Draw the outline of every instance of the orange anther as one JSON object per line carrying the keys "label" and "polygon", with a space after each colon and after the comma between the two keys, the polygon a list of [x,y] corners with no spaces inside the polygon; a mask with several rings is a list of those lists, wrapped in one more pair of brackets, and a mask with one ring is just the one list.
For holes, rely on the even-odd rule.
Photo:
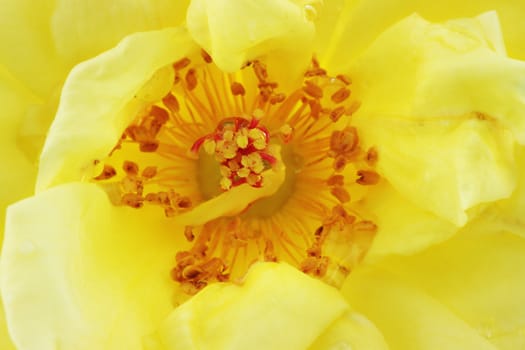
{"label": "orange anther", "polygon": [[138,208],[142,207],[143,203],[143,199],[140,195],[132,193],[125,193],[121,198],[121,204],[126,205],[134,208]]}
{"label": "orange anther", "polygon": [[315,99],[319,99],[323,97],[323,91],[321,87],[310,81],[305,81],[305,86],[303,87],[303,91],[308,95]]}
{"label": "orange anther", "polygon": [[181,59],[173,64],[173,68],[176,70],[180,70],[183,69],[188,66],[191,62],[189,58],[185,57]]}
{"label": "orange anther", "polygon": [[188,90],[191,91],[195,89],[197,85],[197,77],[196,70],[192,68],[193,69],[188,70],[188,71],[185,76],[185,80],[187,87]]}
{"label": "orange anther", "polygon": [[176,114],[180,110],[180,106],[178,101],[176,97],[173,94],[169,93],[168,93],[162,100],[165,106],[169,109],[172,114]]}
{"label": "orange anther", "polygon": [[327,185],[330,186],[343,186],[344,184],[344,176],[342,175],[333,175],[327,179]]}
{"label": "orange anther", "polygon": [[268,74],[265,65],[258,61],[254,61],[253,64],[253,68],[256,75],[256,76],[260,82],[264,82],[268,78]]}
{"label": "orange anther", "polygon": [[130,176],[137,176],[139,171],[139,167],[138,166],[135,162],[125,160],[122,167],[126,174]]}
{"label": "orange anther", "polygon": [[355,101],[351,104],[352,105],[345,110],[345,114],[349,116],[353,115],[356,111],[360,108],[361,104],[359,101]]}
{"label": "orange anther", "polygon": [[332,94],[331,99],[334,103],[340,103],[344,101],[350,96],[351,92],[350,90],[344,87],[342,87],[334,93]]}
{"label": "orange anther", "polygon": [[186,239],[190,242],[192,242],[194,240],[195,236],[193,233],[193,231],[192,227],[188,226],[186,226],[184,231],[184,235]]}
{"label": "orange anther", "polygon": [[108,165],[105,164],[101,173],[101,174],[94,178],[96,180],[106,180],[111,178],[115,176],[116,175],[116,171],[112,166]]}
{"label": "orange anther", "polygon": [[376,148],[375,147],[371,147],[367,152],[366,159],[367,163],[371,166],[375,165],[378,159],[378,153]]}
{"label": "orange anther", "polygon": [[351,78],[346,75],[340,74],[335,77],[346,85],[350,85],[352,82]]}
{"label": "orange anther", "polygon": [[356,181],[356,183],[363,185],[373,185],[378,183],[380,179],[380,176],[375,171],[365,170],[360,170],[356,173],[359,177]]}
{"label": "orange anther", "polygon": [[182,209],[186,209],[191,208],[192,204],[192,202],[190,198],[185,196],[186,197],[180,197],[177,201],[177,207],[181,208]]}
{"label": "orange anther", "polygon": [[339,200],[339,202],[344,203],[349,202],[350,200],[350,195],[347,190],[343,187],[333,187],[331,190],[331,194]]}
{"label": "orange anther", "polygon": [[345,107],[341,106],[339,106],[331,111],[330,114],[330,118],[333,122],[337,122],[345,112]]}
{"label": "orange anther", "polygon": [[201,49],[201,56],[204,60],[207,63],[211,63],[213,61],[212,58],[205,50]]}
{"label": "orange anther", "polygon": [[231,91],[234,96],[240,95],[243,96],[245,95],[245,91],[244,87],[241,83],[235,82],[234,81],[231,85]]}
{"label": "orange anther", "polygon": [[141,152],[145,152],[146,153],[151,152],[155,152],[158,148],[159,145],[157,141],[153,140],[154,141],[147,141],[140,143],[140,144],[139,148]]}
{"label": "orange anther", "polygon": [[147,166],[142,172],[141,176],[146,179],[150,179],[154,177],[157,173],[157,167],[155,166]]}

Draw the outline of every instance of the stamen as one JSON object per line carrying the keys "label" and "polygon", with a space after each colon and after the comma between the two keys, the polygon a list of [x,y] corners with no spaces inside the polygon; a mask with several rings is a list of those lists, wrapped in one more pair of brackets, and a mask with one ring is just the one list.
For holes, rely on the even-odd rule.
{"label": "stamen", "polygon": [[246,92],[242,84],[241,84],[237,82],[233,82],[231,86],[231,90],[232,94],[236,96],[239,95],[244,96]]}
{"label": "stamen", "polygon": [[349,202],[350,200],[350,195],[347,190],[342,187],[338,186],[336,186],[331,190],[331,194],[339,200],[339,202],[344,203]]}
{"label": "stamen", "polygon": [[358,177],[359,177],[356,181],[356,183],[363,185],[374,185],[378,183],[380,178],[378,174],[377,173],[373,171],[363,170],[359,170],[357,173]]}
{"label": "stamen", "polygon": [[350,90],[345,87],[342,87],[333,94],[332,93],[331,100],[335,103],[340,103],[346,100],[350,95]]}
{"label": "stamen", "polygon": [[[183,58],[172,64],[174,79],[172,89],[161,99],[138,114],[109,155],[100,174],[92,179],[106,188],[114,203],[138,209],[144,206],[158,207],[161,214],[176,221],[179,216],[221,196],[236,195],[237,187],[243,185],[251,191],[266,190],[272,182],[269,176],[277,169],[286,169],[282,186],[273,195],[249,202],[244,198],[234,198],[243,204],[240,214],[214,218],[201,225],[186,222],[180,234],[191,247],[184,250],[174,246],[175,261],[170,275],[187,294],[194,294],[210,283],[240,278],[254,261],[287,261],[300,270],[337,286],[366,253],[377,229],[374,223],[365,219],[357,212],[352,191],[357,185],[372,186],[381,180],[374,168],[379,152],[373,147],[365,151],[360,144],[358,130],[352,125],[350,116],[358,111],[360,103],[352,93],[350,77],[345,75],[329,76],[314,57],[310,68],[304,74],[303,83],[292,91],[281,91],[279,82],[270,75],[271,71],[262,61],[247,62],[240,72],[224,74],[215,66],[210,55],[202,49],[199,56]],[[124,152],[126,161],[115,165],[114,152]]]}
{"label": "stamen", "polygon": [[94,178],[94,180],[105,180],[110,179],[116,175],[117,173],[115,169],[112,166],[108,165],[105,164],[103,170],[101,174]]}
{"label": "stamen", "polygon": [[195,69],[189,69],[185,76],[186,85],[188,90],[191,91],[195,89],[197,85],[197,78]]}

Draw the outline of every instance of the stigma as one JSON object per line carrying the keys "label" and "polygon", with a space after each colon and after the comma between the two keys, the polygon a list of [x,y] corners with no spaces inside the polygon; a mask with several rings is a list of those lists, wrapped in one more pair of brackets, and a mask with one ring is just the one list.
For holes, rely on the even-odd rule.
{"label": "stigma", "polygon": [[174,227],[185,226],[179,233],[186,241],[186,246],[174,247],[174,264],[169,270],[172,278],[186,294],[193,295],[209,283],[240,280],[254,261],[282,261],[337,287],[363,258],[371,245],[377,228],[374,222],[360,213],[357,205],[364,197],[369,188],[382,180],[374,168],[379,155],[375,148],[362,149],[358,128],[352,126],[352,117],[359,109],[360,103],[352,94],[350,77],[343,74],[329,76],[314,58],[295,89],[280,90],[279,77],[274,77],[262,61],[249,61],[237,73],[225,73],[215,66],[210,56],[202,50],[199,55],[183,58],[173,63],[174,80],[172,88],[162,99],[146,107],[126,129],[106,159],[98,164],[99,174],[92,179],[104,187],[114,204],[139,209],[147,205],[161,208]]}

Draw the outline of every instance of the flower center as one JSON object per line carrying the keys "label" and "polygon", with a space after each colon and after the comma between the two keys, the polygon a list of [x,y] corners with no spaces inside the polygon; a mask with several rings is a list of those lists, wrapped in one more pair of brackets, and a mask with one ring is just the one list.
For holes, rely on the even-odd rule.
{"label": "flower center", "polygon": [[[165,217],[173,218],[174,226],[182,224],[188,247],[174,247],[175,259],[171,274],[186,293],[193,294],[211,282],[240,279],[254,261],[286,261],[305,272],[338,286],[365,254],[375,234],[376,226],[359,214],[355,205],[365,193],[368,185],[373,185],[380,180],[373,168],[377,155],[374,149],[362,150],[357,129],[351,126],[351,116],[360,106],[351,94],[349,77],[342,75],[330,78],[314,59],[296,90],[280,91],[278,81],[271,79],[264,64],[258,61],[250,62],[238,72],[227,74],[220,71],[204,51],[199,57],[188,57],[173,63],[173,85],[162,100],[145,108],[128,128],[102,167],[100,175],[94,178],[105,188],[115,204],[140,208],[145,205],[162,207]],[[119,161],[123,171],[116,171]]]}
{"label": "flower center", "polygon": [[269,153],[268,147],[270,139],[268,130],[259,124],[259,119],[253,118],[250,120],[240,117],[232,117],[220,121],[219,125],[214,132],[200,138],[191,146],[191,151],[197,154],[201,148],[209,155],[213,155],[215,159],[220,165],[220,171],[221,175],[220,186],[223,190],[228,190],[233,187],[246,183],[253,187],[261,187],[263,181],[262,172],[268,169],[276,162],[276,158]]}

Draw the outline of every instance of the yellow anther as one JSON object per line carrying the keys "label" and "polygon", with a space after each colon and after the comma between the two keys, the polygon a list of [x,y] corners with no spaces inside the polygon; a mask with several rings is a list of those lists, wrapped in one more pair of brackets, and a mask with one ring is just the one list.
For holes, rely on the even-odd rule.
{"label": "yellow anther", "polygon": [[258,140],[254,140],[253,144],[256,149],[260,150],[264,150],[266,148],[267,144],[265,139],[256,139]]}
{"label": "yellow anther", "polygon": [[265,135],[263,131],[257,128],[254,128],[249,130],[248,135],[251,139],[255,140],[260,139],[264,139],[265,137]]}
{"label": "yellow anther", "polygon": [[247,183],[252,186],[255,185],[259,182],[260,182],[262,178],[261,175],[257,175],[252,173],[246,179]]}
{"label": "yellow anther", "polygon": [[232,159],[236,157],[238,148],[236,144],[232,142],[228,142],[220,141],[217,144],[217,149],[218,153],[224,157],[226,159]]}
{"label": "yellow anther", "polygon": [[225,130],[227,131],[224,131],[223,137],[225,141],[233,141],[234,137],[234,131],[230,130]]}
{"label": "yellow anther", "polygon": [[258,153],[252,153],[252,154],[245,156],[242,157],[241,162],[242,165],[250,169],[254,172],[258,174],[262,172],[264,169],[264,164],[261,157]]}
{"label": "yellow anther", "polygon": [[283,124],[279,129],[280,133],[284,135],[285,136],[290,136],[293,131],[292,127],[288,124]]}
{"label": "yellow anther", "polygon": [[264,111],[261,109],[258,108],[254,110],[252,114],[255,119],[261,119],[264,115]]}
{"label": "yellow anther", "polygon": [[228,190],[230,189],[232,185],[232,181],[228,178],[224,177],[220,180],[220,185],[223,190]]}
{"label": "yellow anther", "polygon": [[266,136],[262,130],[255,128],[250,130],[248,134],[248,135],[253,141],[253,145],[256,149],[261,150],[265,149],[267,147]]}
{"label": "yellow anther", "polygon": [[226,166],[221,166],[220,169],[220,173],[222,177],[230,178],[228,177],[230,177],[232,173],[231,169]]}
{"label": "yellow anther", "polygon": [[237,171],[237,175],[242,178],[245,178],[249,176],[251,172],[252,171],[248,168],[243,168]]}
{"label": "yellow anther", "polygon": [[248,146],[249,142],[247,135],[238,135],[236,138],[236,143],[238,147],[244,149]]}
{"label": "yellow anther", "polygon": [[241,167],[238,162],[239,161],[233,160],[229,160],[227,164],[229,168],[232,171],[236,171],[240,169]]}
{"label": "yellow anther", "polygon": [[204,149],[206,153],[211,155],[215,153],[216,149],[216,142],[213,140],[208,139],[204,141],[203,146]]}

